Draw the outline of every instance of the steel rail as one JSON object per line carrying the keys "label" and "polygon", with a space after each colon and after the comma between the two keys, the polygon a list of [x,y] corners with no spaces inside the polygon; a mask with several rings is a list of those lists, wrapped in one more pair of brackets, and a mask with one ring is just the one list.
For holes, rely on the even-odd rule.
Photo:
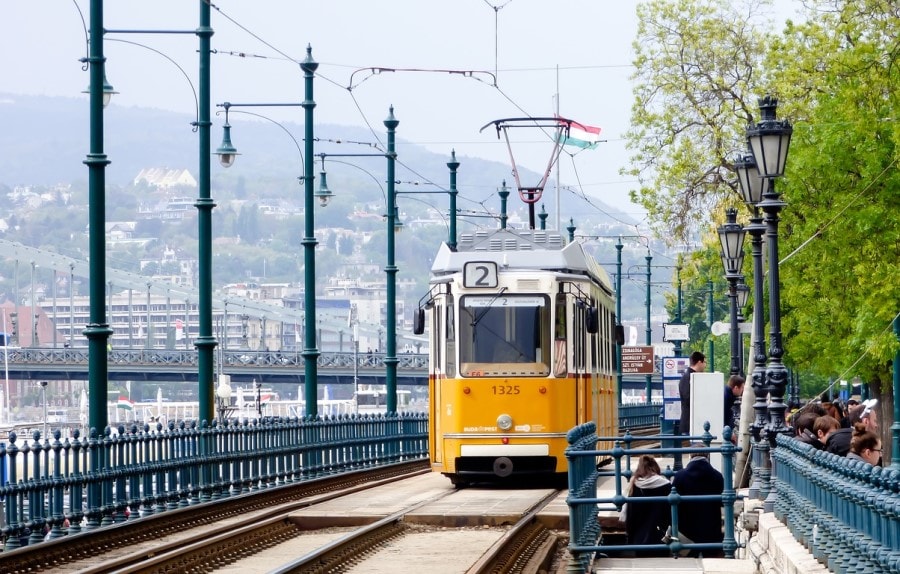
{"label": "steel rail", "polygon": [[[234,496],[228,499],[197,504],[144,517],[118,525],[72,535],[6,552],[0,553],[0,572],[7,574],[30,574],[53,571],[63,568],[71,571],[76,563],[82,563],[83,568],[74,568],[82,574],[98,574],[116,571],[141,571],[140,568],[129,570],[158,555],[234,530],[234,525],[215,525],[222,520],[255,512],[254,521],[263,522],[291,511],[392,481],[398,476],[416,475],[431,472],[424,460],[381,467],[373,470],[348,473],[301,482]],[[154,542],[149,548],[124,553],[118,556],[112,556],[115,552],[147,542]],[[159,542],[164,536],[181,536],[179,540],[167,543]],[[187,534],[192,528],[213,526],[201,533]]]}

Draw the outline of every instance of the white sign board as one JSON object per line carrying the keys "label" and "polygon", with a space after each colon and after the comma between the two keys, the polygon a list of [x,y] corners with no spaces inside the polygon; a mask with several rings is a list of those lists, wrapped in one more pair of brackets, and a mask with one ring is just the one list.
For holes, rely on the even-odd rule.
{"label": "white sign board", "polygon": [[690,341],[689,329],[689,325],[687,324],[663,323],[663,329],[664,333],[663,340],[667,342]]}
{"label": "white sign board", "polygon": [[[724,425],[724,374],[720,372],[713,372],[709,373],[691,373],[691,395],[690,436],[700,436],[704,433],[703,424],[708,421],[710,425],[710,433],[717,437],[712,441],[711,446],[720,447],[722,443],[722,432]],[[721,454],[715,453],[710,456],[710,463],[721,472],[722,468]]]}

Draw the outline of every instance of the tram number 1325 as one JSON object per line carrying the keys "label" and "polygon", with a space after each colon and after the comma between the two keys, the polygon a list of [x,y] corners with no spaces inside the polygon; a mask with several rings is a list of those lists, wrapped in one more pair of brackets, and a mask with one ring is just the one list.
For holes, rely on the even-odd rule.
{"label": "tram number 1325", "polygon": [[491,387],[494,395],[518,395],[520,392],[520,387],[517,385],[495,385]]}

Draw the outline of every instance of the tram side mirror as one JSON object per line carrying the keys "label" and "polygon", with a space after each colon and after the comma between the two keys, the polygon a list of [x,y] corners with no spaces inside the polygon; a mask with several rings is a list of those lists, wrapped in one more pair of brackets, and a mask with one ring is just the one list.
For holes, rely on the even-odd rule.
{"label": "tram side mirror", "polygon": [[425,310],[422,308],[417,308],[413,320],[413,333],[417,335],[423,334],[425,329]]}
{"label": "tram side mirror", "polygon": [[615,339],[617,344],[621,346],[625,344],[625,334],[623,325],[620,324],[615,326]]}
{"label": "tram side mirror", "polygon": [[586,311],[586,326],[588,333],[594,334],[598,333],[599,329],[599,320],[598,309],[593,306],[589,306]]}

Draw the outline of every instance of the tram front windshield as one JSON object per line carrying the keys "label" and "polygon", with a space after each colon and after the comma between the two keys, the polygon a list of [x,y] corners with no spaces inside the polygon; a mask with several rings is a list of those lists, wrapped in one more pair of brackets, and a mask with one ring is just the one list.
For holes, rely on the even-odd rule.
{"label": "tram front windshield", "polygon": [[460,361],[466,363],[541,363],[549,365],[550,315],[547,297],[540,295],[470,295],[462,298],[460,317]]}

